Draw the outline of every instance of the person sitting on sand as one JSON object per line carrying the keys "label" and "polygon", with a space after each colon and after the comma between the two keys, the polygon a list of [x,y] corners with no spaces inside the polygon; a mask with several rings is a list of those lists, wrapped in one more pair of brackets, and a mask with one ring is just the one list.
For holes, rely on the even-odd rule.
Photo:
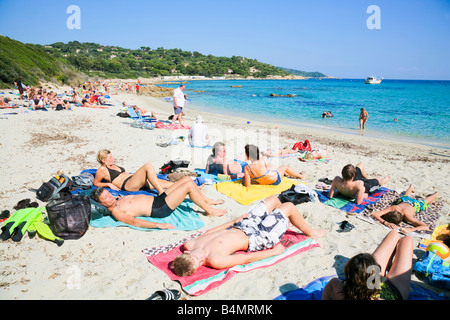
{"label": "person sitting on sand", "polygon": [[345,266],[344,271],[345,280],[335,278],[331,279],[324,289],[322,295],[322,300],[407,300],[409,296],[412,269],[413,249],[413,242],[411,237],[407,236],[400,238],[400,235],[395,231],[391,231],[384,239],[372,254],[364,253],[359,254],[351,258]]}
{"label": "person sitting on sand", "polygon": [[244,167],[244,177],[243,181],[246,188],[251,186],[251,179],[255,179],[259,184],[268,185],[278,185],[281,181],[281,179],[285,174],[295,178],[305,179],[305,175],[285,165],[278,167],[272,167],[269,162],[268,158],[264,156],[262,158],[258,147],[253,145],[245,145],[245,153],[247,161],[252,161],[248,165]]}
{"label": "person sitting on sand", "polygon": [[[199,237],[187,241],[184,245],[185,252],[174,259],[172,266],[174,272],[179,276],[191,276],[201,265],[217,269],[227,268],[242,264],[246,264],[280,254],[286,249],[279,241],[287,230],[289,222],[309,237],[317,238],[326,236],[326,230],[312,229],[306,222],[294,204],[289,202],[281,203],[278,196],[274,195],[267,198],[255,205],[245,214],[224,224],[207,231]],[[233,254],[238,251],[248,251],[248,254]]]}
{"label": "person sitting on sand", "polygon": [[396,229],[399,223],[403,221],[411,224],[415,227],[409,228],[400,228],[400,232],[407,233],[415,231],[424,231],[429,230],[428,226],[414,217],[415,214],[427,209],[430,203],[436,199],[438,193],[436,192],[428,196],[424,199],[420,200],[415,199],[412,195],[415,187],[411,184],[403,196],[398,199],[395,204],[383,210],[372,213],[372,216],[382,223],[384,225],[392,229]]}
{"label": "person sitting on sand", "polygon": [[333,179],[329,193],[329,197],[332,198],[338,192],[347,197],[356,199],[353,201],[357,204],[361,204],[364,199],[368,197],[368,194],[376,190],[381,186],[385,184],[389,181],[390,177],[380,178],[381,177],[371,178],[368,176],[362,163],[358,163],[356,168],[350,164],[346,165],[342,170],[342,178],[337,176]]}
{"label": "person sitting on sand", "polygon": [[97,157],[97,161],[102,165],[96,172],[93,184],[97,187],[108,187],[114,190],[137,191],[142,188],[155,189],[161,194],[174,183],[172,182],[158,178],[154,169],[150,163],[145,164],[133,174],[126,172],[124,168],[117,166],[111,153],[109,150],[103,149],[98,152]]}
{"label": "person sitting on sand", "polygon": [[230,175],[233,179],[240,178],[244,176],[243,171],[243,166],[244,162],[231,161],[226,158],[226,145],[222,142],[216,142],[213,146],[212,150],[212,154],[208,157],[206,166],[205,173]]}
{"label": "person sitting on sand", "polygon": [[218,209],[210,207],[213,205],[223,204],[223,200],[213,200],[206,197],[190,177],[184,177],[156,197],[150,195],[140,194],[134,194],[115,198],[107,189],[100,187],[91,192],[91,199],[106,207],[115,219],[129,225],[144,228],[172,229],[176,227],[169,224],[164,224],[146,221],[137,217],[141,216],[156,218],[163,218],[167,217],[184,201],[187,195],[197,205],[207,212],[207,216],[221,216],[228,211],[225,209]]}
{"label": "person sitting on sand", "polygon": [[211,139],[208,128],[206,124],[204,124],[203,119],[201,115],[198,115],[196,118],[195,123],[191,126],[189,131],[188,138],[190,145],[196,147],[202,147],[209,146],[211,141]]}

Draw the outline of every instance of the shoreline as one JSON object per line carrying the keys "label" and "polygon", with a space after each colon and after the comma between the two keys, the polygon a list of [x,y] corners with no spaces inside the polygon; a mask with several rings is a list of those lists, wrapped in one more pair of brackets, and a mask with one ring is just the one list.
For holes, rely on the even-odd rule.
{"label": "shoreline", "polygon": [[[271,300],[280,295],[284,289],[300,288],[320,277],[339,274],[348,258],[359,252],[372,252],[389,231],[380,225],[372,225],[340,210],[318,203],[309,202],[296,206],[310,226],[327,230],[328,235],[318,240],[320,246],[285,260],[273,266],[238,274],[220,286],[200,296],[191,296],[183,292],[178,282],[174,281],[148,261],[142,252],[145,248],[170,244],[194,233],[187,231],[168,230],[138,231],[127,227],[113,228],[89,228],[85,235],[77,240],[66,240],[61,247],[38,237],[31,239],[26,236],[18,243],[9,240],[0,242],[0,271],[2,275],[0,294],[3,299],[57,299],[102,300],[131,299],[144,300],[163,288],[176,289],[183,293],[181,300]],[[187,130],[154,129],[149,130],[132,127],[132,120],[115,116],[122,109],[121,101],[153,111],[159,119],[166,120],[173,112],[172,104],[155,97],[120,93],[111,95],[109,109],[73,108],[73,111],[23,112],[0,119],[0,167],[5,174],[0,183],[0,208],[11,210],[22,199],[36,197],[29,189],[36,189],[55,174],[78,175],[84,169],[98,168],[96,153],[104,147],[111,150],[117,163],[132,173],[145,163],[151,163],[157,171],[164,163],[178,155],[191,159],[190,168],[203,168],[211,151],[207,149],[195,149],[180,145],[164,147],[155,145],[162,135],[167,139],[187,134]],[[293,143],[309,139],[314,149],[327,149],[331,159],[328,163],[302,162],[295,157],[276,160],[308,174],[303,182],[313,189],[321,177],[335,178],[345,164],[363,162],[370,176],[391,176],[387,187],[392,190],[404,190],[412,183],[415,187],[417,196],[439,191],[438,199],[444,202],[437,225],[450,222],[448,154],[439,149],[374,138],[280,124],[277,129],[265,122],[253,121],[248,127],[244,118],[196,111],[187,104],[183,123],[191,125],[200,113],[210,130],[221,135],[227,146],[227,154],[230,159],[242,151],[246,143],[259,143],[261,147],[292,147]],[[194,208],[205,225],[202,230],[213,228],[243,214],[249,208],[218,192],[214,186],[205,185],[202,190],[208,198],[225,200],[219,207],[228,209],[227,214],[221,217],[207,217],[199,207]],[[339,222],[347,220],[356,227],[349,233],[336,233]],[[435,292],[450,293],[427,284],[413,274],[413,282]],[[415,259],[419,258],[417,246],[420,240],[414,237]],[[11,111],[24,111],[22,107]]]}

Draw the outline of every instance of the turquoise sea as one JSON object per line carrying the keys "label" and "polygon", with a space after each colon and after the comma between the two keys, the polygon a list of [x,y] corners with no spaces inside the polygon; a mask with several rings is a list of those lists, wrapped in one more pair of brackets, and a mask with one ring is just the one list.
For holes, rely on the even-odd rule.
{"label": "turquoise sea", "polygon": [[[363,79],[310,79],[306,80],[197,80],[187,82],[185,92],[192,101],[186,105],[186,113],[190,109],[242,117],[251,123],[252,120],[265,121],[275,125],[283,123],[300,126],[311,126],[343,131],[359,134],[359,114],[362,106],[368,111],[369,117],[364,134],[389,138],[408,140],[444,148],[450,148],[450,81],[388,80],[376,85],[365,84]],[[333,118],[321,118],[322,111],[332,111]],[[280,95],[294,94],[296,97],[271,97],[272,93]],[[170,84],[162,86],[176,87],[180,84]],[[232,86],[242,86],[237,88]],[[397,118],[398,122],[393,121]]]}

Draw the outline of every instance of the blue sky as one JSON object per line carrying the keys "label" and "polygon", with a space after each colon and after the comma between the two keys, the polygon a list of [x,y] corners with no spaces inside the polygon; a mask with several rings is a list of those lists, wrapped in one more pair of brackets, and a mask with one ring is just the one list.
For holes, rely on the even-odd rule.
{"label": "blue sky", "polygon": [[[306,71],[319,71],[331,76],[346,78],[364,78],[370,75],[381,76],[387,79],[427,79],[450,80],[450,0],[257,0],[209,0],[173,1],[61,0],[18,1],[0,0],[0,34],[22,42],[44,44],[77,40],[134,49],[144,46],[154,48],[163,47],[169,49],[175,48],[220,56],[244,56],[275,65]],[[66,22],[71,15],[65,12],[70,5],[76,5],[81,9],[80,29],[67,29]],[[366,12],[369,5],[377,5],[380,10],[380,29],[369,29],[366,23],[372,14]]]}

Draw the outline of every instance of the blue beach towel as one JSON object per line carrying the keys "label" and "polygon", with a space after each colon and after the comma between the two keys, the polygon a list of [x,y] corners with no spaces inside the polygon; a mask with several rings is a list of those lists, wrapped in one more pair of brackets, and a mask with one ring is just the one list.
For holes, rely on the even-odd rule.
{"label": "blue beach towel", "polygon": [[[332,278],[337,277],[334,275],[332,276],[325,276],[315,280],[311,282],[302,288],[289,291],[283,293],[279,296],[273,300],[321,300],[323,291],[325,287]],[[410,292],[408,300],[450,300],[450,297],[443,294],[438,294],[433,291],[423,287],[416,283],[411,282],[410,288]]]}
{"label": "blue beach towel", "polygon": [[338,209],[351,213],[361,213],[368,205],[376,203],[386,193],[390,191],[388,188],[380,187],[379,189],[369,195],[361,204],[357,204],[352,201],[354,200],[340,195],[337,197],[329,198],[328,191],[316,191],[318,195],[320,202]]}

